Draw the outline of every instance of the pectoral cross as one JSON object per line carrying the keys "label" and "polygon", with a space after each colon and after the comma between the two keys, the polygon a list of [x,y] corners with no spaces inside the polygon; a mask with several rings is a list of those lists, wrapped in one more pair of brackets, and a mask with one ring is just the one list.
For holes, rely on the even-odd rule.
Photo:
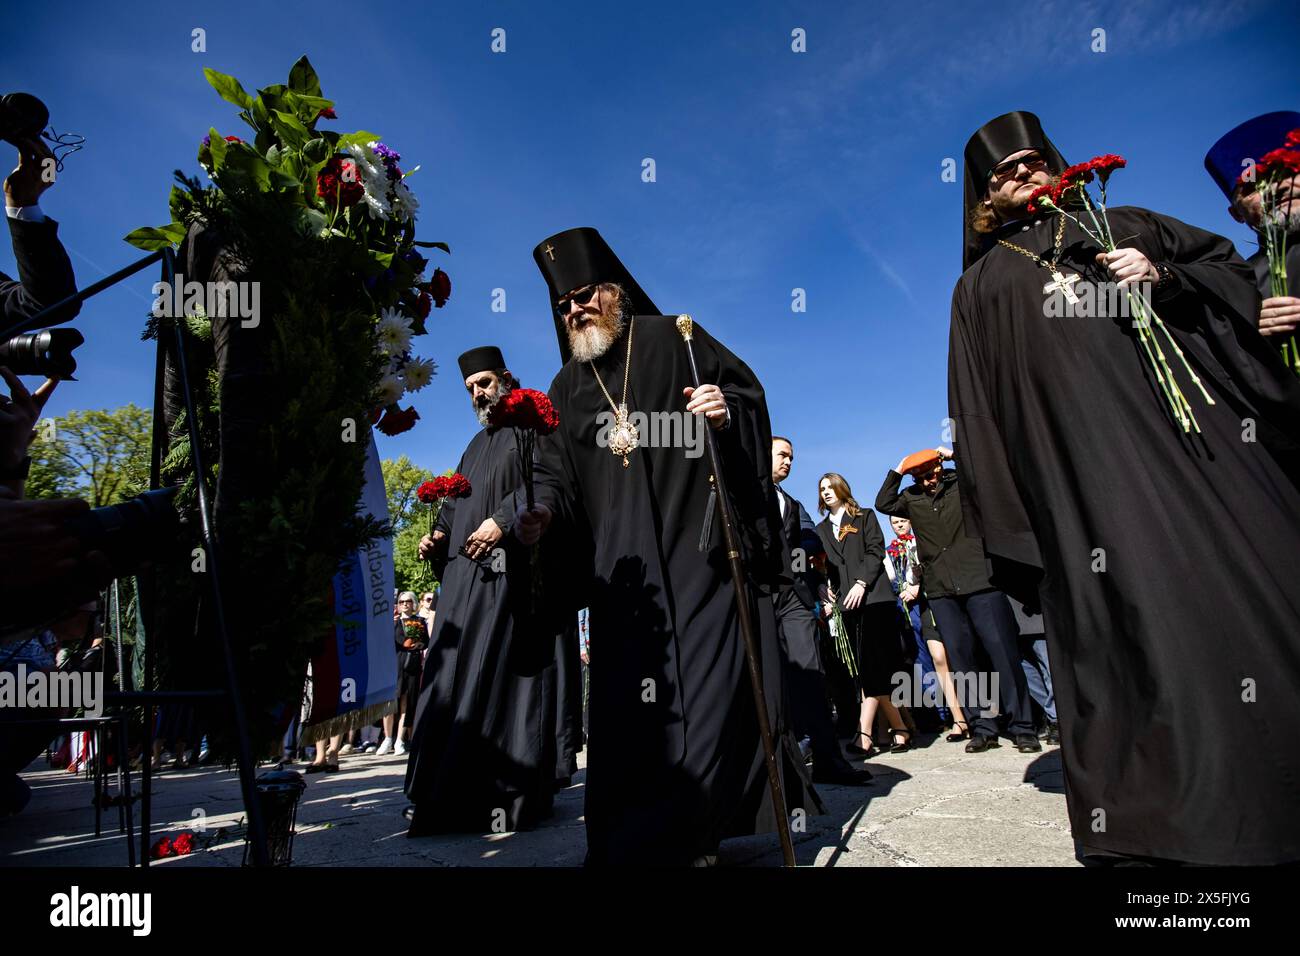
{"label": "pectoral cross", "polygon": [[1054,288],[1064,294],[1068,303],[1076,306],[1079,302],[1079,297],[1070,286],[1081,278],[1078,274],[1065,275],[1058,269],[1051,269],[1052,281],[1045,285],[1043,289],[1044,294],[1050,294]]}
{"label": "pectoral cross", "polygon": [[553,252],[553,246],[548,243],[543,250],[549,257],[551,261],[554,261],[555,259]]}

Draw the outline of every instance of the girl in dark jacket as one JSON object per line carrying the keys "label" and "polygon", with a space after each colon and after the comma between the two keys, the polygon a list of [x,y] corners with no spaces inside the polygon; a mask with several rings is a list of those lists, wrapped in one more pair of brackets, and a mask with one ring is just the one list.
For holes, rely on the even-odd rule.
{"label": "girl in dark jacket", "polygon": [[910,735],[898,710],[889,698],[898,674],[911,678],[901,644],[899,617],[894,593],[884,569],[885,547],[884,537],[874,513],[857,504],[845,479],[837,473],[823,474],[818,486],[819,512],[827,515],[816,528],[826,550],[830,586],[827,616],[834,614],[833,604],[839,604],[849,642],[855,655],[858,679],[862,696],[859,735],[865,739],[865,747],[850,747],[850,752],[870,754],[875,749],[871,733],[878,708],[882,711],[892,731],[891,752],[900,753],[910,748]]}

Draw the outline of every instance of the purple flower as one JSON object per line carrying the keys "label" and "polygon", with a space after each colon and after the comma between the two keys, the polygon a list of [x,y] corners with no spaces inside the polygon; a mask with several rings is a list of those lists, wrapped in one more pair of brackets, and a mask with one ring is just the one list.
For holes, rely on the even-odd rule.
{"label": "purple flower", "polygon": [[380,142],[376,142],[372,147],[374,153],[381,158],[386,171],[387,177],[390,181],[396,181],[400,179],[402,174],[397,165],[401,158],[400,154]]}
{"label": "purple flower", "polygon": [[202,143],[205,146],[210,146],[210,134],[206,134],[203,138]]}

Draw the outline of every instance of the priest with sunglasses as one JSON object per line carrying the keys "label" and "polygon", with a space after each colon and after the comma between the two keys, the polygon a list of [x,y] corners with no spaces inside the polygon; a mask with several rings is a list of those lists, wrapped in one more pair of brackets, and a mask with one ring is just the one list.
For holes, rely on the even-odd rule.
{"label": "priest with sunglasses", "polygon": [[[1300,383],[1255,327],[1260,301],[1252,272],[1226,239],[1138,206],[1109,209],[1110,228],[1121,249],[1108,254],[1062,212],[1028,210],[1030,195],[1067,165],[1032,113],[1013,112],[990,121],[973,135],[965,149],[965,268],[953,295],[949,358],[949,397],[966,529],[982,538],[994,562],[993,584],[1029,603],[1040,597],[1057,698],[1069,814],[1081,862],[1139,861],[1256,865],[1300,862],[1300,816],[1277,808],[1295,805],[1300,762],[1290,729],[1300,724],[1300,577],[1300,491],[1296,466],[1300,439]],[[1146,283],[1145,294],[1169,331],[1147,326],[1168,362],[1157,378],[1136,318],[1110,309],[1099,293],[1100,316],[1069,316],[1048,307],[1058,274],[1071,286]],[[1170,368],[1196,419],[1185,426],[1168,403]]]}
{"label": "priest with sunglasses", "polygon": [[700,866],[716,862],[720,840],[785,826],[774,816],[748,671],[707,455],[687,437],[697,426],[714,428],[740,535],[770,720],[789,811],[820,812],[783,709],[782,669],[771,595],[787,573],[772,475],[770,423],[762,385],[746,364],[696,324],[693,345],[702,384],[695,388],[675,316],[663,316],[595,229],[579,228],[548,237],[534,252],[555,310],[555,325],[564,362],[549,391],[561,419],[558,431],[538,440],[537,508],[518,512],[513,531],[526,544],[559,530],[583,536],[590,564],[573,572],[590,612],[589,760],[586,781],[587,863]]}

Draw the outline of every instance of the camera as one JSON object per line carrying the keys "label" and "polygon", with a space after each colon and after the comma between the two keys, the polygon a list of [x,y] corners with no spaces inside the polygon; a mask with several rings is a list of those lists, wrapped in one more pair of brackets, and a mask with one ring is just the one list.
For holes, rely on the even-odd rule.
{"label": "camera", "polygon": [[178,485],[149,491],[122,503],[94,509],[68,519],[65,528],[83,543],[87,551],[101,551],[115,570],[120,574],[139,567],[143,562],[174,550],[180,533],[180,520],[173,503]]}
{"label": "camera", "polygon": [[16,139],[39,137],[49,122],[49,110],[41,100],[31,94],[16,92],[0,96],[0,140],[12,142]]}
{"label": "camera", "polygon": [[0,342],[0,365],[4,365],[17,375],[38,375],[72,382],[77,365],[73,351],[85,341],[80,331],[61,328],[21,334]]}

